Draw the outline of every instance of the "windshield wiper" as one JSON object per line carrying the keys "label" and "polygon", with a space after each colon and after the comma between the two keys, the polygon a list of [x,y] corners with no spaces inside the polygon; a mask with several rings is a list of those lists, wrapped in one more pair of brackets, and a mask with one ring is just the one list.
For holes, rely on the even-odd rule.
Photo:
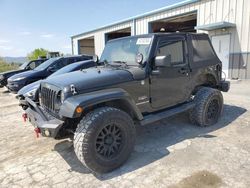
{"label": "windshield wiper", "polygon": [[122,64],[126,66],[128,66],[127,62],[123,61],[112,61],[112,63]]}
{"label": "windshield wiper", "polygon": [[128,66],[127,62],[123,61],[114,61],[108,62],[106,59],[98,63],[102,63],[106,66],[113,66],[111,65],[116,66],[118,66],[113,64],[125,65],[127,67]]}
{"label": "windshield wiper", "polygon": [[108,66],[108,61],[105,59],[106,60],[100,61],[96,64],[98,64],[102,65],[102,64],[106,66],[107,64]]}

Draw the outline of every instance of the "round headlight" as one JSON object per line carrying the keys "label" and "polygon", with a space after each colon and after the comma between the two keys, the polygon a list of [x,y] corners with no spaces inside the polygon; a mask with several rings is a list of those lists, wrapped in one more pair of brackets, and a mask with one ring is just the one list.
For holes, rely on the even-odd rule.
{"label": "round headlight", "polygon": [[34,89],[33,89],[25,94],[25,96],[32,97],[34,97],[37,90],[35,87]]}
{"label": "round headlight", "polygon": [[143,54],[140,53],[136,55],[136,61],[139,65],[140,64],[143,62]]}
{"label": "round headlight", "polygon": [[4,76],[2,75],[0,75],[0,80],[4,79]]}

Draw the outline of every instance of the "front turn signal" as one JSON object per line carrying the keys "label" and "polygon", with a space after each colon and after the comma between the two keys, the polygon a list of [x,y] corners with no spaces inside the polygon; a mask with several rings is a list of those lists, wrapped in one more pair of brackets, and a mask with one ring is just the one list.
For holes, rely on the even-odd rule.
{"label": "front turn signal", "polygon": [[75,111],[77,111],[75,112],[79,114],[83,112],[83,108],[79,106],[80,107],[77,107]]}

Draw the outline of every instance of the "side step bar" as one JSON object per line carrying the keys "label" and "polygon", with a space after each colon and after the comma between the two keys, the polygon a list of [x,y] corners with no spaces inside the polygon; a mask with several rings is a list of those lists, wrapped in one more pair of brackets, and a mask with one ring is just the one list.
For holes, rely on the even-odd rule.
{"label": "side step bar", "polygon": [[195,105],[195,103],[193,102],[189,102],[170,109],[153,114],[148,115],[144,116],[143,120],[140,121],[140,123],[142,126],[153,123],[158,121],[175,115],[186,111],[192,109]]}

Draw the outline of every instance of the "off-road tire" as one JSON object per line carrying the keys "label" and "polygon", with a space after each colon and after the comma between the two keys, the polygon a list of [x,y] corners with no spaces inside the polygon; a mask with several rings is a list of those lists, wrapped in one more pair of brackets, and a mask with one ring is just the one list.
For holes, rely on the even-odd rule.
{"label": "off-road tire", "polygon": [[191,109],[189,114],[190,118],[190,121],[194,124],[204,127],[216,124],[223,110],[223,97],[220,91],[216,89],[205,87],[203,87],[199,89],[194,98],[195,106],[192,110]]}
{"label": "off-road tire", "polygon": [[[134,147],[136,131],[134,123],[131,117],[125,112],[115,108],[111,107],[101,107],[89,113],[81,120],[76,129],[74,136],[74,149],[77,157],[87,168],[96,173],[104,173],[109,172],[117,168],[123,164],[128,158]],[[118,127],[117,129],[111,127],[110,134],[114,130],[120,130],[122,136],[121,143],[119,147],[120,149],[115,148],[117,152],[115,156],[108,159],[103,156],[99,152],[99,148],[97,149],[98,140],[100,135],[102,136],[104,129],[106,133],[106,128],[111,125],[111,124]],[[117,143],[116,141],[111,144]],[[114,149],[112,146],[112,150]]]}

